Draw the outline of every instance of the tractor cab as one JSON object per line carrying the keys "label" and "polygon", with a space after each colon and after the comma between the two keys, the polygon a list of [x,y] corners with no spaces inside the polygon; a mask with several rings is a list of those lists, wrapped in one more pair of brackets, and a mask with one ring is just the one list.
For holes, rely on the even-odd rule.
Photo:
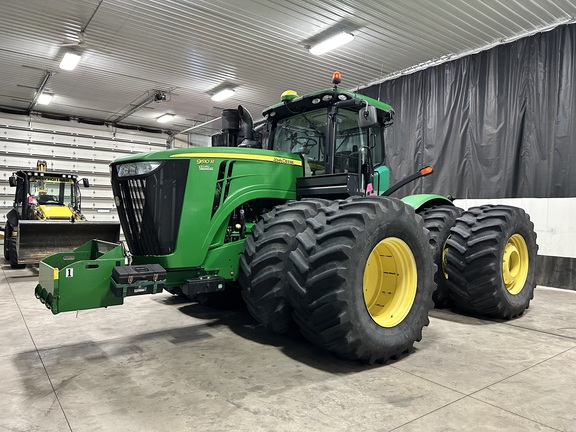
{"label": "tractor cab", "polygon": [[389,105],[363,95],[338,89],[337,85],[340,81],[340,75],[337,71],[333,77],[334,87],[299,96],[293,90],[282,93],[281,102],[262,111],[269,130],[268,149],[299,154],[303,163],[303,178],[297,180],[297,194],[299,198],[303,197],[326,196],[333,198],[342,198],[352,195],[364,195],[376,190],[382,192],[388,188],[389,172],[385,165],[384,129],[392,124],[393,109]]}

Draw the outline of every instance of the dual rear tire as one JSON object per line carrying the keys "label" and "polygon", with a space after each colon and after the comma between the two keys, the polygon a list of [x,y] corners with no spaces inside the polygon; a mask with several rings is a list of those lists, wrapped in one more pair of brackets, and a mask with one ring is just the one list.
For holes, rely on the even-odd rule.
{"label": "dual rear tire", "polygon": [[437,268],[435,279],[438,288],[433,297],[436,308],[453,307],[469,314],[504,319],[510,319],[519,316],[529,307],[529,303],[533,296],[535,285],[535,266],[538,247],[533,224],[527,214],[520,208],[502,205],[486,205],[472,208],[464,212],[456,207],[443,205],[429,208],[420,213],[424,219],[426,228],[430,231],[430,243]]}
{"label": "dual rear tire", "polygon": [[447,241],[450,235],[450,231],[457,219],[462,214],[463,210],[457,207],[449,205],[440,205],[427,208],[419,213],[423,218],[425,226],[430,231],[430,243],[432,255],[437,268],[434,278],[437,288],[433,295],[434,304],[436,308],[445,308],[453,305],[449,292],[447,281],[446,265]]}
{"label": "dual rear tire", "polygon": [[533,224],[527,214],[520,208],[501,205],[487,205],[472,208],[465,212],[457,219],[447,243],[446,264],[447,280],[450,296],[458,309],[471,314],[503,319],[510,319],[523,315],[534,295],[535,284],[535,266],[538,248]]}

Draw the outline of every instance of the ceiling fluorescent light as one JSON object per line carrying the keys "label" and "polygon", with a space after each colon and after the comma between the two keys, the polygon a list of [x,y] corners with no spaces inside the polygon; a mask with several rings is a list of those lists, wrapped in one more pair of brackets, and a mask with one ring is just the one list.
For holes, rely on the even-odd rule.
{"label": "ceiling fluorescent light", "polygon": [[44,93],[40,94],[36,102],[38,104],[45,105],[49,104],[52,100],[53,99],[53,95],[47,93]]}
{"label": "ceiling fluorescent light", "polygon": [[225,88],[221,90],[220,90],[211,96],[211,100],[217,102],[222,101],[230,97],[235,94],[235,90],[232,88]]}
{"label": "ceiling fluorescent light", "polygon": [[345,32],[340,32],[309,47],[309,52],[314,55],[320,55],[343,45],[353,40],[355,36],[351,33]]}
{"label": "ceiling fluorescent light", "polygon": [[70,52],[66,52],[59,66],[61,69],[68,70],[73,70],[78,64],[81,58],[81,55],[73,52],[68,51]]}
{"label": "ceiling fluorescent light", "polygon": [[162,115],[155,120],[160,123],[166,123],[171,121],[174,119],[175,115],[171,114],[164,114]]}

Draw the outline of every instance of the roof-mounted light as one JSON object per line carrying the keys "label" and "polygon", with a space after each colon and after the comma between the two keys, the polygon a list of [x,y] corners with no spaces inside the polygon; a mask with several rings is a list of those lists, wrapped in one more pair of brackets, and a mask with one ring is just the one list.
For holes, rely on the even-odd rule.
{"label": "roof-mounted light", "polygon": [[355,36],[351,33],[342,31],[316,43],[309,48],[309,52],[314,55],[320,55],[339,47],[353,40]]}
{"label": "roof-mounted light", "polygon": [[332,83],[336,85],[341,83],[342,77],[340,72],[339,71],[335,71],[333,74],[332,79]]}

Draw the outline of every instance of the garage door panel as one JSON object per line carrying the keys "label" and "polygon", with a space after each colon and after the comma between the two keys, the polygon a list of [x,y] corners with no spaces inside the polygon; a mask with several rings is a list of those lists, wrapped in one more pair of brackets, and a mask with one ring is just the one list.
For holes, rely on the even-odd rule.
{"label": "garage door panel", "polygon": [[12,207],[15,190],[9,186],[8,179],[14,171],[21,169],[36,169],[37,160],[46,160],[49,170],[74,172],[79,176],[88,178],[91,186],[87,188],[81,187],[83,213],[90,220],[117,220],[109,174],[109,163],[121,157],[145,152],[166,150],[167,134],[150,134],[137,131],[119,132],[107,127],[85,127],[79,124],[45,119],[41,122],[25,120],[20,116],[7,115],[0,119],[0,148],[2,152],[0,158],[0,228],[3,227],[6,213]]}

